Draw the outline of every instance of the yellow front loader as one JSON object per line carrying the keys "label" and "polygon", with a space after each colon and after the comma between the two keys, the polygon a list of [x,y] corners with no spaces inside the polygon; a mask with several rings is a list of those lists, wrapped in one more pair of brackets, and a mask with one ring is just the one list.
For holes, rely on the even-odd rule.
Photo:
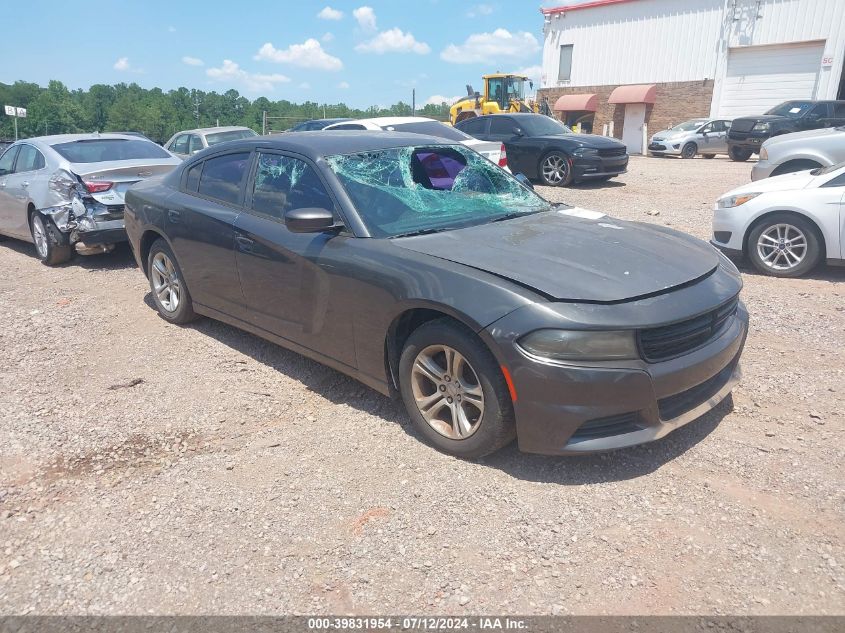
{"label": "yellow front loader", "polygon": [[496,73],[483,76],[484,86],[484,94],[476,93],[471,86],[467,85],[468,96],[452,105],[450,109],[450,121],[453,125],[466,119],[484,115],[508,112],[530,112],[550,114],[547,103],[538,103],[533,100],[525,100],[525,86],[527,81],[531,89],[534,85],[527,76],[501,73]]}

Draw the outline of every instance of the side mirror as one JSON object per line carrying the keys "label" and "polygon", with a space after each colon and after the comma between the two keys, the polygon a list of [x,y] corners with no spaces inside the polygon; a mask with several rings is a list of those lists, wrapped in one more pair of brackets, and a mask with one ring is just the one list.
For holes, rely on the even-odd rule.
{"label": "side mirror", "polygon": [[515,136],[524,136],[524,132],[522,128],[517,126],[513,128],[513,132]]}
{"label": "side mirror", "polygon": [[524,186],[532,190],[534,189],[534,187],[530,180],[521,172],[514,175],[514,178]]}
{"label": "side mirror", "polygon": [[300,208],[290,210],[285,213],[285,225],[291,232],[298,233],[306,233],[321,232],[336,228],[335,219],[333,213],[327,209],[319,208]]}
{"label": "side mirror", "polygon": [[197,149],[190,152],[191,155],[194,155],[202,151],[202,149]]}

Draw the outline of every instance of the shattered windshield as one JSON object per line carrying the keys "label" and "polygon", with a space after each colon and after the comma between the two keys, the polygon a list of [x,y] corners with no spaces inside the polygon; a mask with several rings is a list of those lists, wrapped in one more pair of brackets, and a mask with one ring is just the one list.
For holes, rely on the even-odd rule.
{"label": "shattered windshield", "polygon": [[485,158],[459,145],[430,147],[408,147],[327,157],[327,161],[338,177],[372,235],[378,237],[391,237],[448,230],[500,220],[519,215],[549,210],[550,204]]}

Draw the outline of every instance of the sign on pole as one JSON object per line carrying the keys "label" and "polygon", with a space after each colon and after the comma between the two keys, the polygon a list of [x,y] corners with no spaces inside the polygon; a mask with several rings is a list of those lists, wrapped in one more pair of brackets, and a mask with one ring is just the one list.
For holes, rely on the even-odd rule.
{"label": "sign on pole", "polygon": [[25,108],[17,107],[16,110],[16,116],[20,118],[26,118],[27,114],[27,110]]}
{"label": "sign on pole", "polygon": [[6,105],[4,106],[5,110],[5,114],[11,116],[16,116],[16,109],[14,106]]}

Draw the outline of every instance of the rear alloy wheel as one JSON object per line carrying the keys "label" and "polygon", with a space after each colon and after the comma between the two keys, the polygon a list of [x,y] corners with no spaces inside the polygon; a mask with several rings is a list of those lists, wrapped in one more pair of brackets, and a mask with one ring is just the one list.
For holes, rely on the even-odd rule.
{"label": "rear alloy wheel", "polygon": [[544,185],[551,186],[565,186],[570,184],[573,180],[571,159],[559,152],[551,152],[541,159],[540,170],[540,178]]}
{"label": "rear alloy wheel", "polygon": [[412,422],[428,442],[443,452],[460,457],[472,459],[492,453],[512,441],[515,436],[514,413],[509,391],[501,369],[490,352],[472,331],[448,319],[427,322],[412,333],[402,352],[399,369],[401,395]]}
{"label": "rear alloy wheel", "polygon": [[60,245],[56,244],[48,229],[48,222],[41,213],[35,212],[31,214],[30,223],[31,234],[38,258],[45,264],[49,266],[57,266],[70,260],[72,256],[72,251],[70,245]]}
{"label": "rear alloy wheel", "polygon": [[744,162],[748,160],[752,155],[752,151],[744,149],[737,147],[729,147],[729,156],[733,161],[738,162]]}
{"label": "rear alloy wheel", "polygon": [[768,218],[753,229],[749,235],[748,244],[749,257],[756,268],[766,274],[779,277],[798,277],[808,272],[818,264],[821,256],[820,241],[814,228],[805,219],[789,214],[777,214]]}
{"label": "rear alloy wheel", "polygon": [[158,311],[163,318],[171,323],[180,324],[188,323],[196,318],[192,305],[192,301],[175,257],[167,243],[159,238],[152,246],[148,258],[148,276],[154,302]]}
{"label": "rear alloy wheel", "polygon": [[692,142],[687,142],[683,147],[680,154],[682,158],[687,159],[691,159],[695,157],[697,153],[698,149],[696,143]]}

